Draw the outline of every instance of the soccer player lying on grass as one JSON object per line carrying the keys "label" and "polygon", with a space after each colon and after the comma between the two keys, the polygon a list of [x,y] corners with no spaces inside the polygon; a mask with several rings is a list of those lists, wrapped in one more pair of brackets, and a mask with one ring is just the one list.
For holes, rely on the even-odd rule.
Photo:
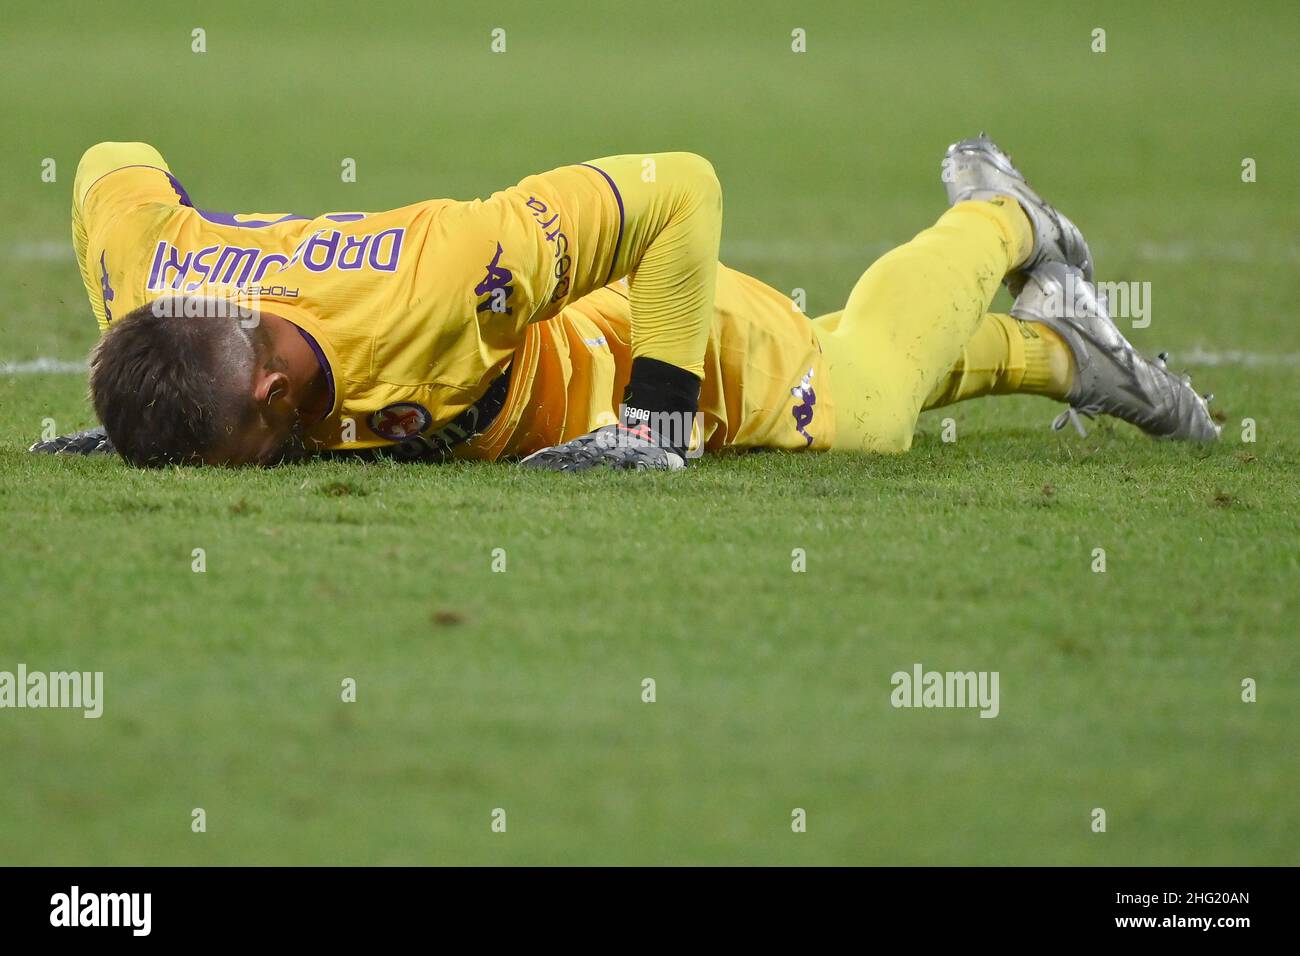
{"label": "soccer player lying on grass", "polygon": [[[601,464],[622,468],[677,469],[702,449],[754,448],[905,452],[921,410],[979,396],[1022,392],[1052,397],[1087,415],[1111,414],[1161,437],[1213,441],[1219,430],[1190,383],[1135,353],[1094,293],[1090,252],[1079,230],[1035,193],[1003,152],[984,136],[950,146],[944,161],[950,208],[935,225],[876,261],[856,283],[842,311],[808,321],[776,290],[717,263],[723,197],[709,163],[687,152],[612,157],[532,176],[484,201],[431,200],[388,212],[292,216],[235,215],[198,210],[153,147],[102,143],[84,156],[75,183],[74,239],[86,286],[104,334],[91,360],[91,399],[108,435],[72,442],[74,449],[110,443],[130,463],[270,464],[314,452],[385,454],[408,459],[518,459],[533,467],[575,471]],[[987,312],[1000,281],[1019,294],[1010,316]],[[252,316],[224,306],[232,293],[256,301]]]}

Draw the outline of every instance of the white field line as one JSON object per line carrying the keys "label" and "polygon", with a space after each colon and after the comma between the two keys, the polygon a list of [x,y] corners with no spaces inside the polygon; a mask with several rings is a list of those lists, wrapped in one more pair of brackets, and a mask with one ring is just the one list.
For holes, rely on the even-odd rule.
{"label": "white field line", "polygon": [[[1172,353],[1171,364],[1180,368],[1186,366],[1209,367],[1241,367],[1248,368],[1300,366],[1300,352],[1259,353],[1235,350],[1215,351],[1195,347],[1187,351]],[[37,359],[14,361],[0,361],[0,376],[11,376],[53,374],[84,374],[88,371],[86,362],[42,357]]]}
{"label": "white field line", "polygon": [[[1100,259],[1125,253],[1137,261],[1184,263],[1205,262],[1283,264],[1300,263],[1300,244],[1269,244],[1263,247],[1243,241],[1178,240],[1169,242],[1143,241],[1123,246],[1101,247]],[[906,240],[872,240],[863,242],[750,239],[725,239],[722,248],[724,262],[729,258],[762,261],[856,260],[862,262],[864,266]],[[71,262],[74,258],[70,239],[19,242],[6,247],[6,255],[11,261],[32,262]]]}
{"label": "white field line", "polygon": [[1252,368],[1265,367],[1292,367],[1300,364],[1300,352],[1258,353],[1234,350],[1222,351],[1209,351],[1196,347],[1184,352],[1172,352],[1170,360],[1171,366],[1189,365],[1207,367],[1219,366]]}
{"label": "white field line", "polygon": [[75,261],[71,238],[59,240],[30,241],[11,244],[6,251],[7,257],[13,261],[34,262]]}
{"label": "white field line", "polygon": [[43,374],[86,374],[88,364],[84,361],[73,361],[50,358],[37,358],[37,359],[18,361],[0,361],[0,374],[9,376]]}

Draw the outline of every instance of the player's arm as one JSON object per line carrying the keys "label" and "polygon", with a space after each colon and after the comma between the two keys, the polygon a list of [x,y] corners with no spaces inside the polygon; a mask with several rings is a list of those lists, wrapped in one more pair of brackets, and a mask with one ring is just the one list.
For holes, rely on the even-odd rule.
{"label": "player's arm", "polygon": [[628,276],[629,282],[633,359],[646,359],[690,373],[697,385],[703,374],[705,352],[713,317],[713,303],[722,219],[722,190],[711,163],[696,154],[680,152],[609,157],[586,164],[608,176],[622,206],[621,245],[610,261],[606,280]]}
{"label": "player's arm", "polygon": [[97,260],[96,249],[102,254],[108,232],[117,216],[145,203],[188,204],[188,199],[173,177],[167,164],[157,149],[145,143],[105,142],[91,147],[83,156],[78,166],[73,186],[72,225],[74,247],[88,297],[101,331],[106,330],[109,320],[109,310],[104,298],[104,266]]}
{"label": "player's arm", "polygon": [[620,424],[529,457],[528,465],[569,470],[603,462],[618,467],[657,468],[680,467],[691,439],[691,425],[698,410],[699,393],[711,323],[722,215],[722,189],[711,164],[697,154],[679,152],[607,157],[583,165],[599,174],[615,199],[608,216],[584,207],[578,216],[575,239],[578,262],[569,301],[619,278],[628,277],[633,361]]}
{"label": "player's arm", "polygon": [[[89,300],[101,332],[107,329],[110,319],[110,303],[106,302],[108,284],[105,277],[104,246],[115,217],[142,203],[157,202],[171,204],[188,201],[160,153],[149,144],[106,142],[89,148],[80,160],[74,180],[72,208],[72,228],[75,253]],[[97,427],[81,432],[35,443],[28,451],[49,454],[112,454],[114,449],[103,427]]]}

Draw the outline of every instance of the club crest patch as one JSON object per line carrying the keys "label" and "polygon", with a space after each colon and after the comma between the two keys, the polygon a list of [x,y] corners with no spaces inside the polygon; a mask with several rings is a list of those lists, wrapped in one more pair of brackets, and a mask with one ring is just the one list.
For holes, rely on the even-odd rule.
{"label": "club crest patch", "polygon": [[369,426],[372,432],[378,436],[393,441],[401,441],[416,436],[427,428],[432,422],[432,415],[427,409],[417,403],[397,403],[385,407],[372,414],[369,419]]}

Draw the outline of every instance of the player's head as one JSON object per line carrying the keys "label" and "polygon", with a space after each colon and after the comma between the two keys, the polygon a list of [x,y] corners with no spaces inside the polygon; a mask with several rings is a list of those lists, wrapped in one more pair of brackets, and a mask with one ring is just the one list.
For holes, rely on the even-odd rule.
{"label": "player's head", "polygon": [[173,464],[271,464],[301,455],[301,422],[296,403],[300,392],[288,378],[286,363],[277,356],[274,338],[258,313],[242,312],[219,300],[177,295],[160,298],[114,322],[96,347],[89,367],[92,404],[111,441],[125,460],[140,467]]}

